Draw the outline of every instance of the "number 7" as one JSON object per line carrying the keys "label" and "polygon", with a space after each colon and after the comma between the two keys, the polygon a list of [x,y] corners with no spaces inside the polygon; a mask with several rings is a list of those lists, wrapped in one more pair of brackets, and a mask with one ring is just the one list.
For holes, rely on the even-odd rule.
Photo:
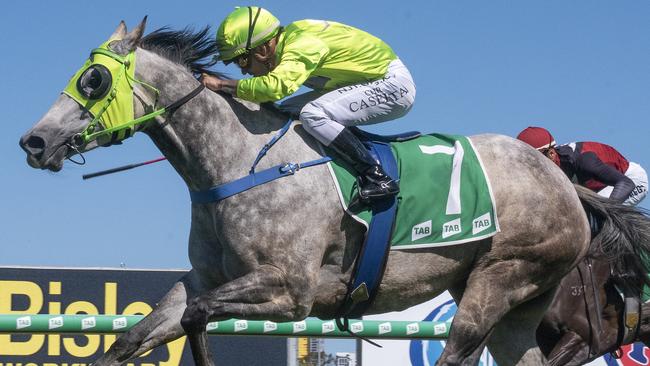
{"label": "number 7", "polygon": [[446,215],[461,214],[461,201],[460,197],[461,171],[464,154],[464,150],[460,142],[456,141],[453,147],[441,145],[435,145],[431,146],[419,145],[420,150],[425,154],[432,155],[439,154],[452,155],[453,157],[452,168],[450,180],[450,187],[446,207]]}

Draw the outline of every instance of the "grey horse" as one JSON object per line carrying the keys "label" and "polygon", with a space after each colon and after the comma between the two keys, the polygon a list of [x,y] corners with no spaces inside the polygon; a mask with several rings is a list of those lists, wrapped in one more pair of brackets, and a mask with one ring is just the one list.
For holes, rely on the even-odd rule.
{"label": "grey horse", "polygon": [[[197,365],[214,365],[206,346],[205,326],[208,321],[235,318],[281,321],[297,321],[309,316],[331,319],[344,298],[354,262],[364,236],[364,228],[344,213],[326,166],[316,166],[250,190],[217,203],[192,205],[189,256],[193,269],[174,286],[148,317],[118,339],[94,366],[121,365],[152,348],[187,334]],[[425,301],[449,289],[459,305],[447,343],[437,365],[475,365],[486,344],[500,365],[537,365],[546,362],[534,339],[536,328],[561,278],[588,252],[590,241],[589,225],[576,190],[560,170],[539,153],[515,139],[497,135],[471,136],[491,180],[502,231],[492,238],[465,245],[391,252],[383,280],[370,312],[377,313],[402,310]],[[192,190],[202,190],[246,175],[260,148],[281,128],[287,117],[272,109],[204,90],[173,113],[160,115],[143,126],[142,131],[148,135]],[[123,21],[116,30],[110,48],[121,56],[136,52],[135,78],[159,89],[158,103],[165,105],[177,101],[199,85],[193,73],[208,72],[202,63],[214,49],[206,32],[159,30],[143,38],[145,20],[128,34]],[[71,142],[89,123],[92,117],[76,102],[63,93],[40,121],[19,140],[31,167],[59,171],[66,157],[97,147],[96,141],[77,148]],[[296,123],[260,163],[259,170],[287,161],[301,162],[321,157],[317,142]],[[137,117],[151,110],[156,96],[145,84],[135,83],[134,109]],[[608,251],[630,250],[610,247]]]}

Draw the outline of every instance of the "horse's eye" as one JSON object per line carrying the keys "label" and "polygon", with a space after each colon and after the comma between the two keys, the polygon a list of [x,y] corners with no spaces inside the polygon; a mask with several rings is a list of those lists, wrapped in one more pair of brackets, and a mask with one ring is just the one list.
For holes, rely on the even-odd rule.
{"label": "horse's eye", "polygon": [[82,95],[89,99],[94,100],[103,98],[109,92],[112,82],[112,77],[110,71],[104,66],[99,64],[95,64],[86,69],[79,78],[77,82],[77,89]]}

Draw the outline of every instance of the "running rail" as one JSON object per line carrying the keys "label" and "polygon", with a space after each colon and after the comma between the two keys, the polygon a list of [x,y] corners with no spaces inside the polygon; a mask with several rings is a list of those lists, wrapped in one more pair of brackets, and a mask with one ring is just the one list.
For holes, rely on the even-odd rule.
{"label": "running rail", "polygon": [[[145,316],[139,315],[57,315],[39,314],[35,315],[19,314],[0,315],[0,333],[23,333],[90,334],[112,334],[126,332]],[[303,321],[275,323],[270,321],[259,321],[234,319],[208,323],[207,328],[209,335],[231,335],[301,337],[334,338],[352,338],[349,333],[340,331],[333,320],[321,320],[313,318],[309,318]],[[408,321],[354,320],[350,319],[350,331],[358,336],[379,339],[447,339],[451,322]]]}

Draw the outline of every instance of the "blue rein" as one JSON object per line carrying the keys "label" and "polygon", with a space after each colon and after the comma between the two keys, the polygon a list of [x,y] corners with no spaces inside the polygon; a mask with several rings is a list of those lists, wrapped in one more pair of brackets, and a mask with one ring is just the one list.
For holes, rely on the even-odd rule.
{"label": "blue rein", "polygon": [[259,172],[254,172],[257,165],[275,143],[286,134],[292,123],[292,119],[289,119],[286,123],[270,141],[261,149],[249,171],[249,175],[243,177],[230,182],[215,186],[206,190],[198,191],[189,190],[192,203],[197,204],[203,204],[217,202],[255,187],[283,177],[289,176],[294,174],[301,169],[326,163],[333,159],[328,156],[302,163],[294,163],[290,162],[283,164],[277,165]]}

